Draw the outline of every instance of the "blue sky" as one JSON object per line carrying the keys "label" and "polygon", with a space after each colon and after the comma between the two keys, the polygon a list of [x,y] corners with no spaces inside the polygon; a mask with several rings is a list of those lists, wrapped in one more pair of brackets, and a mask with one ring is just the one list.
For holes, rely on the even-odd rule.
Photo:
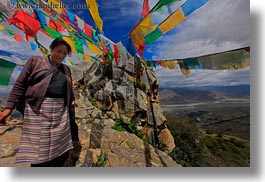
{"label": "blue sky", "polygon": [[[178,25],[151,45],[146,47],[145,52],[145,58],[154,60],[163,59],[172,59],[192,57],[219,52],[250,46],[250,35],[251,31],[250,20],[250,0],[209,0],[209,2],[186,18],[185,21]],[[143,0],[97,0],[99,7],[99,12],[103,22],[103,27],[104,35],[116,43],[129,33],[132,28],[140,21]],[[170,70],[162,68],[157,68],[156,71],[161,86],[188,86],[196,84],[197,86],[216,85],[233,85],[250,84],[250,69],[235,71],[216,71],[206,70],[192,71],[192,74],[187,77],[181,75],[180,70]],[[27,42],[18,43],[11,38],[7,33],[0,31],[0,49],[4,49],[21,52],[26,52],[35,55],[40,55],[40,51],[31,51]],[[168,10],[174,10],[183,4],[186,0],[181,1],[170,5],[169,9],[163,9],[162,13],[156,13],[152,14],[152,19],[156,24],[162,21],[169,15]],[[76,13],[87,21],[91,25],[93,25],[87,10],[76,9]],[[39,40],[48,47],[51,40],[39,33]],[[84,3],[86,0],[61,0],[70,4]],[[159,0],[149,0],[150,10]],[[12,84],[18,73],[14,73],[11,82]],[[70,59],[74,61],[77,59],[74,54]],[[20,30],[12,29],[16,32],[23,34]],[[9,87],[4,88],[9,89]]]}

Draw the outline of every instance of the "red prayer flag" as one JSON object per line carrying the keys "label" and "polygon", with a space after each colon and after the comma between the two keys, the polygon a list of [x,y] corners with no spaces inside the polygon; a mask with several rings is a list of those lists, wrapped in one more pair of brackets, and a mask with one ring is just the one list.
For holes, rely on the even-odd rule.
{"label": "red prayer flag", "polygon": [[15,25],[22,30],[23,30],[26,35],[26,39],[29,40],[30,37],[36,37],[36,35],[38,31],[40,28],[40,22],[35,19],[31,16],[27,14],[27,13],[20,9],[14,14],[12,18],[7,19],[7,20],[10,24],[14,24]]}
{"label": "red prayer flag", "polygon": [[146,46],[145,43],[142,45],[136,46],[136,48],[139,54],[142,56],[144,55],[144,52],[143,51]]}
{"label": "red prayer flag", "polygon": [[22,42],[22,36],[18,35],[20,34],[15,33],[14,35],[14,39],[19,42]]}
{"label": "red prayer flag", "polygon": [[68,15],[65,8],[63,8],[62,11],[62,16],[63,14],[62,18],[67,24],[71,25],[71,21],[68,19]]}
{"label": "red prayer flag", "polygon": [[108,49],[104,46],[102,46],[103,50],[103,53],[108,53]]}
{"label": "red prayer flag", "polygon": [[114,46],[114,56],[116,64],[116,67],[118,65],[118,61],[119,53],[118,47],[115,43]]}
{"label": "red prayer flag", "polygon": [[144,17],[148,14],[150,10],[148,0],[144,0],[143,4],[142,13],[142,17]]}
{"label": "red prayer flag", "polygon": [[85,34],[91,38],[92,38],[92,29],[88,24],[84,22],[85,32]]}
{"label": "red prayer flag", "polygon": [[66,30],[65,29],[65,28],[51,19],[49,21],[49,25],[48,26],[53,29],[58,31],[59,32]]}

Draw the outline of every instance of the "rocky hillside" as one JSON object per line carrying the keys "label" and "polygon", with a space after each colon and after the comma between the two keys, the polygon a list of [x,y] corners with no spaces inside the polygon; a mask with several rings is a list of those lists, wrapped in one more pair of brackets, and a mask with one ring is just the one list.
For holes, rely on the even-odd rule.
{"label": "rocky hillside", "polygon": [[186,103],[203,102],[208,102],[213,101],[224,100],[229,97],[228,96],[221,92],[213,91],[197,90],[193,89],[179,88],[166,88],[159,90],[160,102],[163,104],[182,104]]}
{"label": "rocky hillside", "polygon": [[[173,167],[180,166],[167,154],[175,148],[174,140],[166,125],[166,119],[160,106],[158,96],[158,82],[154,70],[146,66],[144,61],[136,57],[130,57],[122,46],[119,46],[120,55],[118,66],[114,62],[103,63],[99,58],[89,63],[84,62],[75,67],[72,71],[76,102],[76,118],[79,128],[79,136],[81,140],[81,149],[72,150],[72,158],[68,160],[66,166],[73,166],[92,167],[96,166],[117,167]],[[0,166],[17,166],[18,164],[14,164],[15,154],[18,148],[22,124],[21,120],[15,120],[9,117],[8,126],[0,126]],[[19,164],[21,166],[28,166],[28,164]],[[76,157],[77,161],[72,160]]]}
{"label": "rocky hillside", "polygon": [[193,87],[186,87],[164,88],[159,88],[160,105],[161,104],[179,104],[190,103],[203,102],[222,101],[234,99],[249,99],[250,97],[250,86],[248,85],[238,85],[236,86],[215,86]]}

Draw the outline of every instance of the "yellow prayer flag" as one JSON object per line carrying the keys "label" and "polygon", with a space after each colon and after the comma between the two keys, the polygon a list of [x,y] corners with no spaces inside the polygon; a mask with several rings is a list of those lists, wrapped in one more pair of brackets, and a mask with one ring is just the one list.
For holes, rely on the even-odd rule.
{"label": "yellow prayer flag", "polygon": [[144,45],[144,37],[142,33],[141,27],[139,26],[135,27],[134,29],[130,34],[130,36],[136,48],[137,47],[140,45]]}
{"label": "yellow prayer flag", "polygon": [[86,42],[91,53],[95,53],[101,55],[103,55],[103,52],[97,47],[98,46],[86,40]]}
{"label": "yellow prayer flag", "polygon": [[104,45],[103,42],[100,41],[100,42],[95,43],[101,47],[105,46]]}
{"label": "yellow prayer flag", "polygon": [[76,53],[75,43],[73,38],[72,37],[64,36],[62,37],[63,39],[64,40],[71,46],[73,54],[74,53]]}
{"label": "yellow prayer flag", "polygon": [[103,24],[103,22],[99,15],[98,8],[96,1],[97,0],[86,0],[86,2],[89,8],[90,13],[96,25],[101,32],[102,32]]}
{"label": "yellow prayer flag", "polygon": [[85,53],[83,59],[88,62],[91,62],[92,61],[90,56],[86,54]]}
{"label": "yellow prayer flag", "polygon": [[57,12],[61,14],[62,12],[62,8],[63,6],[61,1],[59,0],[48,0],[48,5]]}
{"label": "yellow prayer flag", "polygon": [[178,60],[178,63],[182,74],[187,76],[187,75],[191,74],[191,70],[185,67],[184,62],[183,60]]}
{"label": "yellow prayer flag", "polygon": [[145,35],[146,35],[153,31],[154,29],[155,31],[156,26],[154,24],[151,19],[150,14],[146,15],[148,16],[145,16],[143,20],[142,20],[138,26],[140,26],[141,31],[142,29],[142,34]]}
{"label": "yellow prayer flag", "polygon": [[183,13],[181,9],[180,8],[178,9],[169,16],[164,22],[159,25],[159,28],[163,34],[164,34],[174,28],[175,26],[183,21],[184,21],[185,18]]}
{"label": "yellow prayer flag", "polygon": [[162,61],[160,62],[164,62],[165,67],[167,67],[169,69],[175,69],[176,67],[176,61],[174,60],[169,60],[167,61]]}
{"label": "yellow prayer flag", "polygon": [[5,26],[4,25],[0,25],[0,30],[4,30],[5,28]]}

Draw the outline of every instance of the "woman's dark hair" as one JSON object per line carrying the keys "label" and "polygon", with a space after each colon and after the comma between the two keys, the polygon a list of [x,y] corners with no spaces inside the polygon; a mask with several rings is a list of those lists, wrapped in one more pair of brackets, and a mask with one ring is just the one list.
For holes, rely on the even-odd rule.
{"label": "woman's dark hair", "polygon": [[61,45],[65,45],[67,47],[68,53],[69,54],[70,54],[72,50],[70,45],[64,40],[61,38],[57,38],[53,40],[49,47],[52,49],[56,47]]}

